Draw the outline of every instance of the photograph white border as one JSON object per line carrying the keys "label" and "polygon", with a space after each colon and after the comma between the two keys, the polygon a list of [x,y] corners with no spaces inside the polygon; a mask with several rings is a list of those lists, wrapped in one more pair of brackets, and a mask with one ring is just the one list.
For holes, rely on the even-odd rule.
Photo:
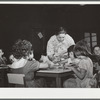
{"label": "photograph white border", "polygon": [[100,4],[100,1],[0,1],[0,4],[66,4],[64,5],[69,4],[83,4],[81,5],[87,4],[89,5],[94,4],[98,4],[96,5]]}
{"label": "photograph white border", "polygon": [[[94,88],[89,89],[75,88],[77,89],[73,88],[69,89],[70,88],[0,88],[0,99],[100,99],[100,91],[99,87],[98,89],[92,89]],[[0,4],[66,4],[64,5],[69,4],[69,5],[72,4],[89,5],[93,4],[100,5],[100,1],[0,1]]]}
{"label": "photograph white border", "polygon": [[81,89],[76,88],[78,89],[73,88],[69,89],[70,88],[1,88],[0,91],[0,99],[100,99],[100,89],[85,89],[79,88]]}

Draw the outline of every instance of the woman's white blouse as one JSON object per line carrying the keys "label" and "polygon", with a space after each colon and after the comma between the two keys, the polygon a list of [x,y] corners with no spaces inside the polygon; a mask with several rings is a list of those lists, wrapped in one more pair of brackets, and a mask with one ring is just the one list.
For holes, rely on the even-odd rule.
{"label": "woman's white blouse", "polygon": [[57,55],[67,52],[67,50],[70,46],[75,44],[75,43],[71,36],[67,34],[66,34],[63,42],[59,42],[56,37],[56,35],[53,35],[49,40],[47,44],[47,55],[54,55],[52,54]]}

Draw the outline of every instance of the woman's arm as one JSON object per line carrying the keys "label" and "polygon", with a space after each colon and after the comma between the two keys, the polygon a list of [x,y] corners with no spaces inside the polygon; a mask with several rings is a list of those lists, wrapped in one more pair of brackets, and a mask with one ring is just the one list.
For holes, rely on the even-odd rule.
{"label": "woman's arm", "polygon": [[49,60],[52,61],[55,59],[54,55],[48,55]]}

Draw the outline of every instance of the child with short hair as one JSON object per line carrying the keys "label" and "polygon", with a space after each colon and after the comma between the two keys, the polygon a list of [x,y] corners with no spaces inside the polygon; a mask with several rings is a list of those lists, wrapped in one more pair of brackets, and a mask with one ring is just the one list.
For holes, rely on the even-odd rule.
{"label": "child with short hair", "polygon": [[35,60],[33,50],[31,50],[27,58],[29,61]]}
{"label": "child with short hair", "polygon": [[75,88],[73,87],[80,88],[90,88],[91,87],[90,82],[90,81],[93,77],[93,63],[91,59],[89,57],[90,53],[91,54],[88,48],[88,46],[87,46],[85,41],[81,41],[77,42],[74,48],[74,52],[76,57],[81,60],[80,61],[78,64],[78,67],[72,67],[74,66],[66,67],[72,70],[75,74],[75,78],[71,78],[65,81],[63,85],[64,87],[68,87]]}
{"label": "child with short hair", "polygon": [[100,46],[98,45],[96,45],[93,47],[94,59],[95,57],[94,62],[94,67],[96,72],[100,70]]}
{"label": "child with short hair", "polygon": [[64,64],[65,68],[67,66],[73,65],[71,64],[75,65],[73,64],[78,64],[79,60],[80,59],[77,59],[73,51],[75,45],[71,45],[68,49],[68,58],[62,61],[61,60],[61,64]]}
{"label": "child with short hair", "polygon": [[15,61],[15,59],[12,53],[9,57],[10,63],[16,62]]}

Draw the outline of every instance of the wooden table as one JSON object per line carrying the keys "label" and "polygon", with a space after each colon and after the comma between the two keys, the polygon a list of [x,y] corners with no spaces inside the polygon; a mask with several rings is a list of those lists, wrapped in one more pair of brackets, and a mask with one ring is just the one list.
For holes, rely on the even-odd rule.
{"label": "wooden table", "polygon": [[47,69],[45,70],[40,70],[36,72],[36,76],[45,77],[51,77],[56,79],[56,87],[62,87],[61,80],[63,77],[68,77],[66,76],[70,75],[74,73],[70,70],[68,69]]}

